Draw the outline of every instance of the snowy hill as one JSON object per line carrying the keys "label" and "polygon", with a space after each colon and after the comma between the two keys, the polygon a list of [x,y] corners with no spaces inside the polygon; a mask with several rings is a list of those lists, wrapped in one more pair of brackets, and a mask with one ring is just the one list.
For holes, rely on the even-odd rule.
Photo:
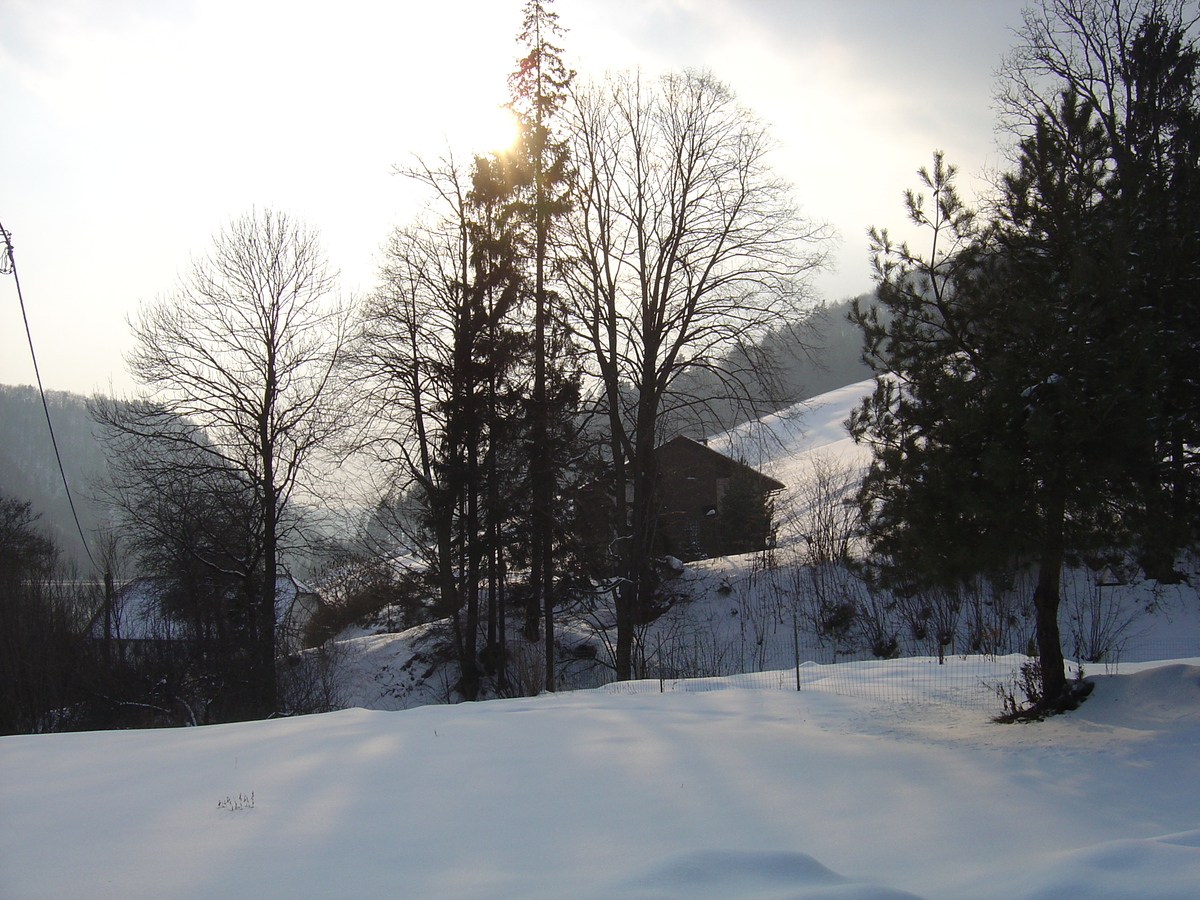
{"label": "snowy hill", "polygon": [[[919,658],[936,674],[938,695],[992,714],[1001,710],[994,686],[1014,681],[1033,629],[1032,584],[1020,582],[1004,599],[983,594],[957,599],[958,607],[929,610],[921,598],[901,600],[875,592],[841,568],[812,569],[804,564],[805,536],[812,529],[810,485],[822,460],[844,467],[826,502],[841,510],[870,454],[850,439],[843,424],[874,383],[864,380],[708,440],[709,446],[744,460],[789,485],[775,501],[781,543],[769,562],[759,554],[691,562],[667,588],[679,598],[666,614],[639,632],[637,667],[643,676],[669,680],[734,676],[756,684],[755,674],[839,661],[895,665],[895,660],[876,661],[877,654]],[[1065,572],[1061,623],[1065,653],[1088,671],[1119,672],[1122,664],[1200,655],[1200,598],[1189,584],[1164,586],[1138,577],[1121,584],[1101,585],[1094,572],[1084,569]],[[456,671],[438,661],[436,626],[425,626],[397,634],[350,631],[330,648],[340,704],[388,711],[455,701]],[[559,611],[560,685],[568,688],[595,687],[612,679],[606,663],[612,644],[613,613],[597,598],[598,605]],[[538,672],[541,649],[510,635],[514,671]],[[908,690],[898,678],[889,681],[889,697],[901,703],[913,700],[931,686]],[[839,686],[827,679],[823,687],[861,695],[866,687],[846,677]],[[987,676],[998,665],[992,657],[1007,659],[1004,676]],[[941,644],[932,622],[953,635],[948,644]],[[938,657],[961,657],[955,667],[938,666]],[[1200,578],[1200,559],[1187,563]],[[853,606],[854,620],[838,618]]]}
{"label": "snowy hill", "polygon": [[874,388],[874,379],[869,379],[844,386],[709,439],[708,446],[730,456],[741,460],[786,484],[795,484],[805,477],[809,458],[813,455],[823,455],[857,465],[866,465],[870,459],[870,449],[854,443],[844,426],[851,413]]}

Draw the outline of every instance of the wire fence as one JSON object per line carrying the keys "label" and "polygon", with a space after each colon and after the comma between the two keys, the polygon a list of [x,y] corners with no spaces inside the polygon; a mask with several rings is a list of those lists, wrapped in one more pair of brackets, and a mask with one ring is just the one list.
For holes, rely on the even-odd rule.
{"label": "wire fence", "polygon": [[784,690],[840,694],[892,705],[946,702],[959,706],[997,713],[1003,709],[997,690],[1012,690],[1027,658],[1020,654],[1004,657],[967,656],[947,659],[940,663],[936,658],[873,660],[824,664],[807,661],[796,668],[744,673],[716,678],[673,679],[663,678],[611,683],[603,688],[611,693],[698,692],[733,689]]}
{"label": "wire fence", "polygon": [[[1003,712],[1006,697],[1024,701],[1022,667],[1030,662],[1034,619],[1030,586],[1017,583],[976,593],[906,600],[875,594],[844,572],[768,572],[751,569],[722,583],[720,595],[703,607],[686,602],[639,633],[634,654],[635,680],[614,683],[612,666],[588,659],[568,671],[563,685],[603,688],[621,693],[709,691],[740,688],[831,692],[890,704],[949,703],[994,714]],[[1147,582],[1106,584],[1087,571],[1064,571],[1060,627],[1069,675],[1118,674],[1130,663],[1200,658],[1200,610],[1196,590],[1185,583],[1173,586]]]}

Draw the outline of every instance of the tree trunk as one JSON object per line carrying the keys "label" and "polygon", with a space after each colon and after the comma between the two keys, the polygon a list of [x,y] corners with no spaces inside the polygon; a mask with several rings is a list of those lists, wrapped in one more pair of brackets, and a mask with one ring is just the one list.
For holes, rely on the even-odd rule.
{"label": "tree trunk", "polygon": [[1060,586],[1065,544],[1064,531],[1065,518],[1064,501],[1061,495],[1055,495],[1048,502],[1042,550],[1040,555],[1038,580],[1034,595],[1036,618],[1036,638],[1042,685],[1041,704],[1051,707],[1065,696],[1067,687],[1064,658],[1062,652],[1058,616],[1061,595]]}
{"label": "tree trunk", "polygon": [[630,461],[632,500],[629,512],[630,532],[625,559],[626,599],[623,610],[619,609],[617,620],[618,679],[627,680],[635,676],[633,657],[634,629],[647,621],[653,601],[652,591],[653,587],[649,571],[655,533],[655,492],[656,472],[654,438],[657,423],[654,411],[642,403],[633,439],[633,457]]}
{"label": "tree trunk", "polygon": [[635,585],[631,578],[633,541],[628,498],[628,469],[621,439],[620,422],[615,391],[609,390],[610,446],[613,469],[613,551],[617,559],[615,570],[619,579],[614,598],[616,634],[614,662],[617,680],[629,680],[632,676],[632,640],[633,630],[632,615]]}
{"label": "tree trunk", "polygon": [[462,669],[463,694],[469,702],[478,699],[481,683],[481,674],[478,655],[478,639],[480,620],[479,597],[481,550],[482,543],[479,525],[479,477],[477,433],[473,426],[467,453],[468,463],[466,510],[466,521],[463,528],[465,563],[464,579],[466,615]]}
{"label": "tree trunk", "polygon": [[276,711],[277,699],[276,693],[275,646],[275,608],[278,548],[276,502],[274,492],[269,490],[266,504],[264,530],[263,578],[259,601],[259,613],[256,674],[254,679],[258,698],[256,716],[260,718],[267,718]]}

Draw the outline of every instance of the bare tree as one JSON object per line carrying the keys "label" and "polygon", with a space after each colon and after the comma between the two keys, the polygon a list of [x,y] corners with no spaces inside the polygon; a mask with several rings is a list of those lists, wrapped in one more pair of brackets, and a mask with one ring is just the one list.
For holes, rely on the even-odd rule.
{"label": "bare tree", "polygon": [[127,363],[147,392],[140,403],[100,405],[100,419],[131,441],[166,448],[165,458],[189,461],[180,479],[215,473],[236,480],[248,501],[246,529],[256,535],[250,557],[239,560],[238,568],[250,582],[254,639],[252,711],[259,716],[275,711],[275,592],[281,542],[290,503],[320,448],[340,429],[331,378],[342,345],[344,310],[333,297],[334,283],[316,233],[283,213],[267,209],[238,217],[216,235],[209,256],[196,260],[172,293],[141,309],[131,325],[136,345]]}
{"label": "bare tree", "polygon": [[[96,396],[89,403],[111,461],[107,478],[97,489],[115,512],[121,540],[142,574],[155,577],[155,588],[137,614],[149,629],[181,639],[169,654],[170,683],[187,683],[197,688],[184,703],[199,721],[222,721],[256,714],[256,656],[258,624],[255,617],[262,559],[262,536],[252,490],[240,474],[200,447],[206,442],[202,432],[185,420],[171,421],[162,409],[144,401],[131,402]],[[105,639],[122,637],[128,611],[106,602]],[[127,425],[156,420],[160,437],[151,437]],[[122,667],[112,653],[104,653],[114,671]],[[153,682],[161,672],[141,673]]]}
{"label": "bare tree", "polygon": [[844,563],[852,557],[859,525],[855,495],[863,473],[862,466],[830,454],[814,454],[810,457],[808,470],[797,484],[789,486],[789,490],[776,505],[779,521],[777,526],[783,542],[797,544],[803,564]]}
{"label": "bare tree", "polygon": [[1066,89],[1078,96],[1098,117],[1111,146],[1118,166],[1130,163],[1126,154],[1136,152],[1127,142],[1129,120],[1135,104],[1130,61],[1136,35],[1147,19],[1157,18],[1185,32],[1193,32],[1200,20],[1200,9],[1187,0],[1039,0],[1024,11],[1018,45],[1004,62],[999,100],[1008,126],[1022,132],[1032,126],[1042,114],[1058,106],[1057,98]]}
{"label": "bare tree", "polygon": [[747,373],[724,367],[730,347],[744,346],[743,359],[754,360],[753,345],[770,327],[800,318],[805,298],[803,276],[821,263],[826,230],[799,217],[787,187],[769,168],[771,141],[764,125],[736,102],[730,90],[707,73],[671,74],[652,82],[633,72],[573,92],[571,107],[572,157],[578,171],[574,213],[567,228],[570,258],[568,318],[576,339],[587,349],[608,420],[620,575],[624,582],[617,608],[617,676],[629,678],[633,629],[641,610],[648,610],[653,578],[649,563],[654,541],[655,452],[661,418],[676,399],[671,387],[688,368],[713,370],[726,395],[743,396]]}

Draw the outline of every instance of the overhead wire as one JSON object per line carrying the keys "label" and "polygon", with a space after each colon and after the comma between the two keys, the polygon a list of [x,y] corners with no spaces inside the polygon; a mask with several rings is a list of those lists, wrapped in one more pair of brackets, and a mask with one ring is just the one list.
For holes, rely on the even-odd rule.
{"label": "overhead wire", "polygon": [[95,570],[101,570],[92,554],[87,538],[81,524],[59,449],[40,372],[33,340],[17,270],[11,234],[0,224],[0,240],[4,242],[3,252],[0,256],[0,274],[11,274],[14,280],[31,357],[36,381],[54,453],[70,509],[85,552]]}

